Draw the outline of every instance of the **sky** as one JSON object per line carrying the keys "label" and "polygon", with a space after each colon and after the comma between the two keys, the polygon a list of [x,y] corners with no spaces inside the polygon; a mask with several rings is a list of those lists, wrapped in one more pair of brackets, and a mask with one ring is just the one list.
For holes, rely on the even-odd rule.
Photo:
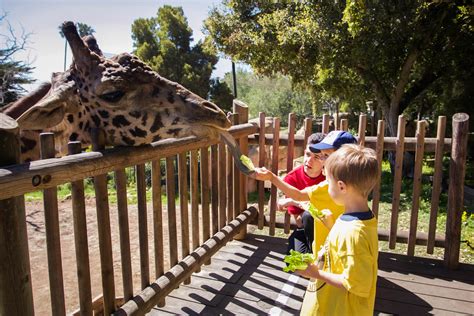
{"label": "sky", "polygon": [[[16,36],[20,37],[22,32],[30,33],[27,51],[14,56],[16,60],[28,61],[34,69],[31,77],[37,79],[37,83],[31,86],[25,87],[28,91],[34,88],[41,82],[49,81],[53,72],[63,71],[64,65],[64,49],[65,41],[59,34],[58,26],[67,20],[89,24],[95,31],[94,35],[101,49],[104,53],[113,55],[133,50],[131,35],[131,26],[134,20],[141,18],[148,18],[156,16],[158,8],[166,4],[182,7],[189,24],[193,31],[193,37],[196,42],[204,37],[202,32],[203,22],[211,8],[218,5],[221,1],[213,0],[179,0],[175,1],[129,0],[0,0],[0,15],[7,14],[6,18],[0,25],[0,34],[8,34],[7,23],[2,23],[8,21],[15,32]],[[226,72],[231,71],[231,63],[230,59],[221,58],[212,76],[222,78]],[[68,51],[68,57],[67,66],[69,66],[72,54]]]}

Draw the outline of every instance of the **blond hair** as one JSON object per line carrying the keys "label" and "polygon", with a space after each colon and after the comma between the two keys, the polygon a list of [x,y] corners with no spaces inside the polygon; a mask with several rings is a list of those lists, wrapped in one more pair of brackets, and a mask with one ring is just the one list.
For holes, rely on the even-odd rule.
{"label": "blond hair", "polygon": [[345,144],[329,156],[324,165],[325,169],[327,175],[333,178],[337,181],[342,181],[347,185],[352,187],[365,197],[367,197],[374,187],[379,176],[379,169],[375,151],[372,149],[353,144]]}

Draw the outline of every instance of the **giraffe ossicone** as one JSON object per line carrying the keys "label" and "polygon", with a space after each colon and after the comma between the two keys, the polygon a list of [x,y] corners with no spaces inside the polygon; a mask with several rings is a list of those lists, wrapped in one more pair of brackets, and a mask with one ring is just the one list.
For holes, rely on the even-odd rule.
{"label": "giraffe ossicone", "polygon": [[4,112],[17,120],[22,132],[22,158],[38,158],[38,139],[32,136],[41,131],[54,132],[56,148],[60,155],[65,155],[68,141],[80,141],[86,146],[91,144],[90,129],[99,128],[105,132],[107,146],[137,146],[168,138],[177,138],[191,135],[216,137],[232,125],[222,110],[214,104],[191,92],[179,84],[163,78],[135,56],[127,53],[123,53],[110,58],[104,57],[94,38],[89,36],[81,40],[73,22],[65,22],[62,26],[62,30],[72,50],[73,62],[68,70],[64,72],[53,73],[51,83],[42,86],[28,96],[16,102]]}

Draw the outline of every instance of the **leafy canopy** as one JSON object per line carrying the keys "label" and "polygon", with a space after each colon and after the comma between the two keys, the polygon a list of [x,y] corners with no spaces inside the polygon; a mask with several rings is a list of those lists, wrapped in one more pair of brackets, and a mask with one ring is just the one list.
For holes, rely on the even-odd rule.
{"label": "leafy canopy", "polygon": [[[466,78],[461,73],[467,69],[472,69],[473,41],[472,5],[447,1],[402,0],[398,1],[326,0],[279,1],[261,1],[224,0],[221,6],[214,8],[206,22],[206,28],[219,49],[236,60],[248,63],[258,74],[271,75],[278,73],[290,76],[294,82],[311,88],[315,98],[320,104],[335,99],[363,109],[366,100],[375,99],[382,110],[389,126],[389,133],[395,134],[397,115],[432,90],[435,84],[442,90],[448,89],[452,78]],[[430,99],[430,108],[434,107],[438,100]]]}
{"label": "leafy canopy", "polygon": [[[192,37],[192,30],[189,26],[187,20],[181,7],[165,6],[159,8],[156,17],[136,19],[132,26],[132,38],[135,49],[134,53],[162,76],[179,83],[202,97],[207,98],[210,92],[210,86],[213,85],[212,97],[216,100],[229,102],[229,90],[219,86],[218,82],[211,82],[210,78],[215,65],[218,61],[215,48],[207,38],[191,47]],[[231,108],[231,103],[223,105],[216,103],[224,108]],[[219,95],[225,93],[224,97]]]}

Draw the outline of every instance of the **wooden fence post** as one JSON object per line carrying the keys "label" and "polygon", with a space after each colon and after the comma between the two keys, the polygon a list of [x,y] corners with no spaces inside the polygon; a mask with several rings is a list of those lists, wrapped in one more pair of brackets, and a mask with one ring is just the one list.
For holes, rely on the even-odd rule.
{"label": "wooden fence post", "polygon": [[[249,112],[248,106],[244,103],[234,98],[233,103],[233,109],[234,113],[238,113],[239,120],[238,121],[239,124],[243,124],[248,122]],[[239,214],[247,209],[248,194],[247,189],[247,178],[244,174],[239,172],[240,178],[240,209],[238,212]],[[248,137],[246,136],[240,139],[240,145],[241,151],[244,155],[248,155]],[[234,239],[239,240],[245,239],[247,232],[247,225],[239,231],[239,233],[235,235]]]}
{"label": "wooden fence post", "polygon": [[465,113],[457,113],[453,116],[452,125],[452,147],[449,172],[448,210],[447,211],[446,234],[446,245],[444,257],[444,262],[447,267],[451,269],[457,268],[459,261],[461,226],[461,218],[463,209],[464,191],[464,181],[466,168],[467,150],[467,145],[469,129],[469,116]]}
{"label": "wooden fence post", "polygon": [[[24,196],[16,197],[0,200],[0,315],[34,315],[30,265],[27,237]],[[8,116],[0,113],[0,162],[0,166],[10,165],[19,163],[20,159],[19,129],[16,121]]]}

